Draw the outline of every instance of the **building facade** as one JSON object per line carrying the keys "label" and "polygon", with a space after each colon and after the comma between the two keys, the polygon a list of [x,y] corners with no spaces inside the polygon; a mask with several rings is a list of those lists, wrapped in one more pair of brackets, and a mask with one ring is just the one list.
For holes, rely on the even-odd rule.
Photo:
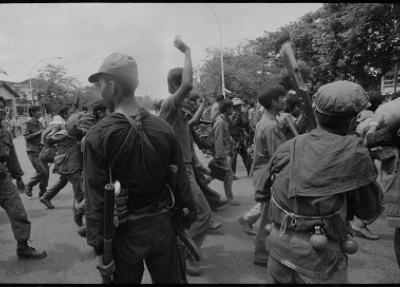
{"label": "building facade", "polygon": [[20,97],[17,92],[15,92],[13,88],[10,87],[7,83],[3,82],[0,81],[0,96],[4,97],[6,101],[7,105],[7,112],[8,114],[11,113],[14,115],[18,114],[17,113],[17,110],[16,99],[20,98]]}

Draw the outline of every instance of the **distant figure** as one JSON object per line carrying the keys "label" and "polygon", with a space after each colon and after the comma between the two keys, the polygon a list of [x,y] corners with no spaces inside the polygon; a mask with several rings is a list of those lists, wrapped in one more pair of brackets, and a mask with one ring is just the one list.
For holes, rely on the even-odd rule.
{"label": "distant figure", "polygon": [[[162,103],[160,113],[160,117],[166,121],[174,130],[178,138],[182,150],[182,154],[186,167],[186,171],[188,175],[192,192],[195,198],[196,206],[198,210],[196,221],[192,224],[188,233],[195,243],[200,248],[211,225],[211,210],[207,202],[196,181],[193,169],[192,162],[191,142],[189,132],[189,124],[181,104],[189,97],[189,94],[193,87],[193,82],[191,52],[189,47],[177,37],[174,43],[175,47],[181,51],[185,56],[184,68],[179,67],[170,70],[168,74],[168,90],[170,94]],[[186,257],[186,271],[189,275],[196,276],[200,276],[202,271],[198,262],[188,253]]]}
{"label": "distant figure", "polygon": [[216,101],[212,104],[211,109],[211,114],[210,114],[212,122],[213,121],[215,121],[217,116],[220,114],[219,109],[219,104],[224,98],[224,96],[223,95],[219,95],[216,97]]}
{"label": "distant figure", "polygon": [[88,112],[88,108],[86,106],[82,106],[82,108],[81,109],[84,114],[86,114]]}
{"label": "distant figure", "polygon": [[40,190],[39,197],[43,196],[47,189],[48,182],[49,176],[49,169],[48,164],[39,159],[40,146],[41,142],[41,136],[45,129],[44,125],[38,120],[42,117],[42,113],[39,106],[32,105],[34,106],[30,106],[28,110],[30,118],[24,122],[22,134],[25,138],[26,142],[26,150],[28,157],[36,171],[36,174],[31,178],[26,186],[25,193],[27,195],[30,197],[32,196],[32,187],[39,183]]}
{"label": "distant figure", "polygon": [[[47,257],[47,252],[37,250],[29,246],[28,243],[31,233],[31,224],[28,219],[27,214],[21,199],[18,193],[24,193],[25,186],[22,177],[24,173],[21,168],[10,133],[5,129],[1,123],[4,119],[6,115],[6,102],[4,98],[0,96],[0,197],[1,207],[5,210],[11,225],[12,231],[17,242],[17,254],[19,258],[30,258],[37,259]],[[12,179],[16,179],[16,185],[13,184]]]}
{"label": "distant figure", "polygon": [[15,117],[12,122],[13,127],[14,125],[14,130],[19,132],[21,135],[22,130],[21,129],[21,121],[18,116],[15,116]]}
{"label": "distant figure", "polygon": [[219,111],[220,112],[215,121],[213,126],[214,130],[214,144],[215,150],[214,159],[216,163],[220,166],[224,167],[227,171],[224,180],[224,190],[226,198],[229,200],[229,204],[236,206],[240,205],[240,203],[233,195],[232,188],[234,176],[232,171],[231,164],[231,157],[233,152],[232,147],[232,139],[231,128],[232,124],[230,118],[233,112],[233,104],[232,100],[226,99],[220,101]]}

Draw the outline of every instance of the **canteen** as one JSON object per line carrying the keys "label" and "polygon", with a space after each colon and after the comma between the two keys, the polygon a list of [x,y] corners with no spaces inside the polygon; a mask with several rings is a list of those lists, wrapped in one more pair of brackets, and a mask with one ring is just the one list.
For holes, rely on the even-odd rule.
{"label": "canteen", "polygon": [[357,242],[353,240],[349,234],[347,235],[345,240],[341,242],[341,248],[343,252],[349,254],[353,254],[357,252],[358,250],[358,246]]}
{"label": "canteen", "polygon": [[315,233],[311,236],[310,241],[314,249],[320,250],[328,247],[328,241],[327,237],[323,234],[320,226],[315,226]]}
{"label": "canteen", "polygon": [[264,229],[267,235],[268,235],[272,232],[272,228],[273,228],[272,224],[267,224]]}

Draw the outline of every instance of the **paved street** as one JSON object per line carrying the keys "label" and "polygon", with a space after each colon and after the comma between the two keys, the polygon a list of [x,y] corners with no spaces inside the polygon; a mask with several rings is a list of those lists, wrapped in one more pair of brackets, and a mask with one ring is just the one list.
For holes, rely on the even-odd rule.
{"label": "paved street", "polygon": [[[51,201],[57,207],[51,211],[38,201],[38,187],[33,188],[33,197],[21,196],[32,225],[30,245],[38,249],[45,249],[49,255],[44,259],[38,260],[19,260],[15,252],[16,246],[6,213],[0,208],[0,283],[100,283],[101,279],[95,266],[97,262],[92,248],[86,245],[86,240],[82,238],[76,233],[77,227],[73,221],[72,212],[72,188],[70,184]],[[243,233],[237,221],[240,215],[251,208],[254,204],[251,180],[246,174],[242,161],[238,158],[238,180],[234,181],[234,195],[243,203],[239,206],[226,206],[213,214],[216,219],[223,221],[224,225],[220,230],[209,233],[202,248],[205,258],[202,264],[205,273],[200,277],[188,277],[189,283],[273,283],[267,269],[253,265],[253,242],[254,238]],[[359,245],[359,251],[354,255],[349,255],[349,271],[350,283],[367,283],[372,284],[400,282],[400,273],[395,259],[393,247],[393,229],[388,228],[385,217],[381,216],[371,227],[372,231],[380,236],[380,240],[372,241],[356,238]],[[25,151],[24,137],[20,136],[14,141],[22,167],[25,172],[24,180],[25,184],[34,171]],[[220,193],[224,195],[222,183],[214,180],[210,186]],[[56,181],[58,175],[52,174],[50,178],[49,187]],[[146,273],[142,282],[151,283],[150,276]],[[204,158],[200,152],[198,157],[205,163],[209,162],[210,158]]]}

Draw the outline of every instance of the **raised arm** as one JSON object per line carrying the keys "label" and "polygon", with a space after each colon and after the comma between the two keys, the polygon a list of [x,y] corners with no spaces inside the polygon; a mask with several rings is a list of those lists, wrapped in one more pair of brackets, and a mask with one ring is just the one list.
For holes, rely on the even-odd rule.
{"label": "raised arm", "polygon": [[189,127],[190,127],[197,123],[200,119],[202,116],[204,110],[205,102],[207,100],[203,99],[201,104],[195,114],[189,122],[188,121]]}
{"label": "raised arm", "polygon": [[181,51],[181,52],[185,54],[185,58],[183,71],[181,83],[180,87],[178,89],[172,96],[174,99],[176,105],[179,105],[192,89],[193,87],[193,76],[192,65],[191,52],[189,47],[183,42],[179,36],[177,36],[174,41],[174,46]]}

